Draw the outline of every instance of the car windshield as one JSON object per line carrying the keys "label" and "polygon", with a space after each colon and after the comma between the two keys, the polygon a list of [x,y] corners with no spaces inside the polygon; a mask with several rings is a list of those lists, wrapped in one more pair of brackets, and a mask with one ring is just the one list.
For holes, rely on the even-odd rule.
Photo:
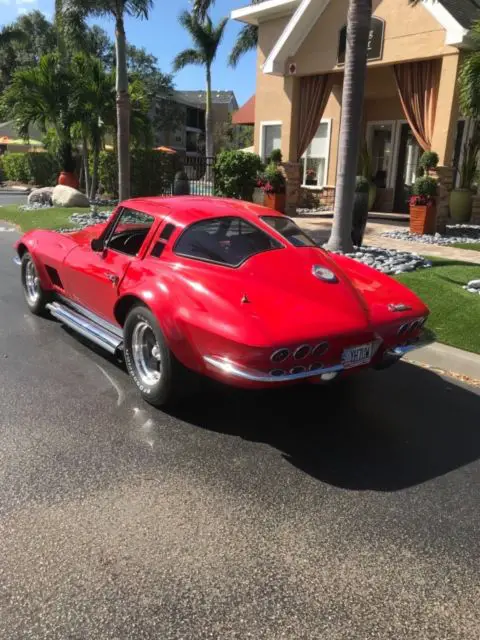
{"label": "car windshield", "polygon": [[290,219],[286,217],[274,216],[262,216],[261,219],[283,236],[287,240],[296,247],[311,247],[318,246],[316,242],[306,234]]}
{"label": "car windshield", "polygon": [[184,231],[178,240],[174,248],[174,252],[180,255],[201,260],[214,262],[234,267],[241,265],[244,261],[255,254],[275,249],[283,248],[281,243],[259,228],[238,217],[225,217],[205,220],[193,224]]}

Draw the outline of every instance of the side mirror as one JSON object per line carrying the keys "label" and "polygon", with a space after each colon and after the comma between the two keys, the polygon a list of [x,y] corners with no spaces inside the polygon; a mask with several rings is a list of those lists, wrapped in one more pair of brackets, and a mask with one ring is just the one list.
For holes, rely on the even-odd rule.
{"label": "side mirror", "polygon": [[91,249],[96,252],[102,252],[104,248],[104,244],[102,239],[100,238],[96,238],[91,241]]}

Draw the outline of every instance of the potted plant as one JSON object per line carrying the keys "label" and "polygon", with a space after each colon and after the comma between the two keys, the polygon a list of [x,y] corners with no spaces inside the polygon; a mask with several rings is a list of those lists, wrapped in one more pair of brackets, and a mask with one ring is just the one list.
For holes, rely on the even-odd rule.
{"label": "potted plant", "polygon": [[58,180],[58,184],[71,187],[75,189],[79,189],[79,181],[75,174],[75,161],[72,154],[72,145],[68,142],[64,142],[60,144],[58,153],[61,166],[61,171]]}
{"label": "potted plant", "polygon": [[420,158],[419,165],[422,170],[422,175],[427,175],[428,177],[430,171],[434,169],[438,166],[439,158],[438,154],[433,151],[425,151]]}
{"label": "potted plant", "polygon": [[355,246],[361,246],[367,222],[369,206],[370,183],[364,176],[357,176],[356,181],[356,187],[355,189],[352,222],[352,231],[351,235],[352,241]]}
{"label": "potted plant", "polygon": [[282,153],[280,149],[275,149],[271,151],[270,159],[270,163],[277,165],[281,164],[282,162]]}
{"label": "potted plant", "polygon": [[422,176],[417,178],[413,186],[413,194],[410,198],[409,202],[410,208],[410,232],[417,234],[435,234],[436,208],[437,180],[430,176]]}
{"label": "potted plant", "polygon": [[460,177],[460,183],[458,188],[451,190],[449,201],[450,214],[455,223],[463,223],[468,221],[470,217],[472,208],[472,187],[477,175],[478,165],[477,156],[480,150],[479,138],[475,137],[465,144],[463,160],[459,171]]}
{"label": "potted plant", "polygon": [[317,185],[317,175],[314,169],[307,169],[306,172],[306,185],[314,186]]}
{"label": "potted plant", "polygon": [[261,187],[264,193],[264,206],[278,211],[282,213],[285,211],[285,190],[286,182],[283,174],[276,164],[270,163],[265,170],[257,185]]}

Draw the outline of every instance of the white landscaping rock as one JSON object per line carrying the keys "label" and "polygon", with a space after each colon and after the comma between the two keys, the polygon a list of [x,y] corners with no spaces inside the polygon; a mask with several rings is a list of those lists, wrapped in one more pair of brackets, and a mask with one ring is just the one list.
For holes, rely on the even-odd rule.
{"label": "white landscaping rock", "polygon": [[55,187],[44,187],[42,188],[36,189],[31,192],[28,197],[28,205],[32,205],[36,204],[43,205],[47,205],[47,206],[52,204],[52,195]]}
{"label": "white landscaping rock", "polygon": [[84,194],[77,190],[67,186],[62,185],[58,185],[53,189],[52,200],[53,206],[60,207],[89,207],[89,200]]}
{"label": "white landscaping rock", "polygon": [[472,280],[469,282],[468,282],[467,286],[474,289],[480,290],[480,279],[475,279],[477,280]]}

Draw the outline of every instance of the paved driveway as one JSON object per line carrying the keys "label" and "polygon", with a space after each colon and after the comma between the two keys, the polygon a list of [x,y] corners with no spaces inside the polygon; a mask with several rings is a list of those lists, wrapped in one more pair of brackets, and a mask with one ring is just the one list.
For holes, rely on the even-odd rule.
{"label": "paved driveway", "polygon": [[29,316],[21,297],[18,269],[9,262],[14,233],[0,233],[0,636],[1,640],[50,639],[254,639],[451,640],[480,638],[479,540],[480,500],[480,401],[477,391],[404,363],[384,373],[369,373],[345,385],[253,394],[208,391],[169,414],[143,404],[122,367],[95,351],[53,321]]}

